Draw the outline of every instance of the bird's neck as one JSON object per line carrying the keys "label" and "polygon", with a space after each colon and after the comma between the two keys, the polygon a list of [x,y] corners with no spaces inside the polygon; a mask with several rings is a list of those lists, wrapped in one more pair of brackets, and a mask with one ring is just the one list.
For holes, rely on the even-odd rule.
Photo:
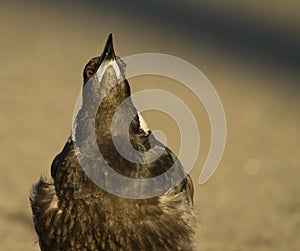
{"label": "bird's neck", "polygon": [[76,118],[75,133],[74,139],[78,144],[83,146],[82,151],[91,154],[90,146],[94,148],[95,142],[96,142],[100,150],[104,148],[113,148],[113,137],[118,137],[119,139],[126,138],[138,131],[140,127],[136,109],[131,100],[130,93],[130,89],[127,81],[124,81],[112,89],[103,97],[95,95],[83,96],[83,105]]}

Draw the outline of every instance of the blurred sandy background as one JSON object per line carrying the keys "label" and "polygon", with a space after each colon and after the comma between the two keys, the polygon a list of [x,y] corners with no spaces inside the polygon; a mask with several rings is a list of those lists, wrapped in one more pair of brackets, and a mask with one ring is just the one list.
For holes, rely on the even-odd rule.
{"label": "blurred sandy background", "polygon": [[[0,115],[0,251],[23,250],[38,250],[28,199],[29,189],[42,173],[48,176],[52,158],[60,151],[69,135],[74,104],[81,87],[83,67],[88,60],[99,53],[109,32],[113,32],[117,54],[123,56],[144,52],[157,52],[169,54],[185,59],[203,71],[217,90],[223,103],[227,118],[228,130],[226,149],[221,164],[212,179],[201,187],[197,181],[209,147],[210,135],[208,119],[191,94],[180,89],[180,85],[172,84],[153,78],[147,81],[153,86],[170,89],[190,105],[200,125],[201,143],[200,156],[192,174],[196,190],[195,199],[200,222],[195,240],[198,251],[281,250],[297,251],[300,246],[300,188],[299,184],[300,166],[299,101],[300,93],[300,31],[300,1],[238,1],[232,0],[203,2],[199,1],[133,1],[129,3],[118,1],[91,1],[59,1],[45,2],[37,1],[1,2],[0,15],[1,49],[0,66]],[[178,130],[166,116],[146,112],[145,116],[151,127],[167,131],[168,141],[172,149],[178,149]],[[133,79],[133,91],[148,87],[144,84],[138,84],[140,79]]]}

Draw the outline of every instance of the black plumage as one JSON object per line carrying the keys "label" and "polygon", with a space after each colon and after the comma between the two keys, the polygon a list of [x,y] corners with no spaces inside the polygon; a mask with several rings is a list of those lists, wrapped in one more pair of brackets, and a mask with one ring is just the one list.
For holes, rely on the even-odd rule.
{"label": "black plumage", "polygon": [[[111,34],[102,55],[91,59],[86,66],[83,73],[84,85],[82,96],[82,105],[77,115],[72,134],[61,152],[54,159],[51,168],[52,179],[48,181],[42,177],[34,186],[30,199],[34,222],[41,250],[45,251],[56,250],[182,250],[193,250],[192,242],[194,217],[193,212],[193,184],[174,154],[154,138],[150,131],[144,129],[141,125],[141,118],[130,99],[130,88],[124,74],[125,70],[125,63],[114,54]],[[103,174],[103,167],[105,163],[118,173],[131,178],[147,179],[162,174],[168,170],[172,171],[161,182],[133,187],[119,187],[124,192],[139,194],[149,190],[164,189],[165,193],[153,197],[136,199],[117,196],[106,191],[113,186],[118,193],[118,185],[113,178],[109,179],[110,173]],[[135,150],[131,157],[136,160],[142,157],[135,152],[143,153],[150,152],[151,145],[163,150],[161,157],[150,163],[137,163],[121,156],[113,144],[113,137],[117,137],[119,143],[125,142],[128,132],[127,119],[133,117],[129,127],[129,136],[130,142]],[[117,129],[112,133],[111,128],[112,119],[117,109],[126,98],[127,102],[119,112],[116,119],[118,123]],[[96,179],[91,180],[83,170],[82,164],[89,166],[88,173]],[[108,62],[117,63],[119,74]],[[95,141],[89,136],[92,129],[95,133]],[[97,158],[99,149],[104,158]],[[99,72],[103,68],[102,76],[99,82]],[[183,180],[174,185],[175,178]],[[101,187],[95,185],[94,180],[101,183]],[[117,84],[119,76],[121,81]],[[102,100],[99,108],[99,100]]]}

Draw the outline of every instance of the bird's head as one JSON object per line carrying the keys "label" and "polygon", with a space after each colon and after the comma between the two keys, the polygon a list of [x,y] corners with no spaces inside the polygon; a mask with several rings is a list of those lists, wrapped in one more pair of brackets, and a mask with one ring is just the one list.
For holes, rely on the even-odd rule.
{"label": "bird's head", "polygon": [[86,65],[84,69],[83,74],[84,84],[86,84],[88,80],[89,80],[96,74],[98,78],[104,77],[103,76],[110,66],[111,67],[112,67],[115,72],[115,77],[119,80],[124,79],[125,77],[125,73],[126,65],[125,63],[120,57],[116,56],[114,51],[113,44],[113,38],[111,33],[108,38],[103,51],[100,56],[95,57],[90,60]]}
{"label": "bird's head", "polygon": [[112,34],[110,34],[105,45],[102,53],[98,56],[91,59],[86,65],[83,72],[83,105],[86,103],[90,108],[94,106],[91,102],[99,104],[99,98],[101,102],[108,98],[111,102],[115,101],[117,103],[121,102],[125,99],[130,96],[130,88],[128,82],[125,77],[125,73],[126,65],[120,57],[116,56],[114,51]]}
{"label": "bird's head", "polygon": [[[104,135],[110,134],[112,122],[113,115],[119,123],[116,134],[122,134],[129,129],[128,128],[124,128],[128,119],[136,116],[136,110],[131,101],[130,94],[130,87],[128,82],[125,77],[125,73],[126,65],[120,57],[116,56],[114,51],[112,34],[110,34],[104,47],[103,51],[100,56],[92,58],[86,65],[83,72],[83,85],[81,109],[77,115],[75,124],[77,139],[81,137],[86,136],[84,132],[87,132],[96,129],[96,137],[104,141]],[[120,106],[126,99],[127,101],[126,105]],[[120,112],[115,115],[117,108]],[[134,114],[134,116],[129,115]]]}

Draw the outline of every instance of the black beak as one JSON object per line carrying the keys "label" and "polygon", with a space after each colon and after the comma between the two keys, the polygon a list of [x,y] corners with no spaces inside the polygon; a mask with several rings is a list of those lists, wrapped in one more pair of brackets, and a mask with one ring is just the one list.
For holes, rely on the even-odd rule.
{"label": "black beak", "polygon": [[113,46],[113,38],[111,32],[109,35],[103,51],[100,57],[100,63],[98,68],[95,74],[96,74],[99,80],[101,81],[106,73],[111,76],[109,81],[106,78],[106,85],[109,85],[108,82],[112,82],[111,83],[115,82],[116,85],[118,82],[122,77],[122,72],[119,66],[117,58],[118,58],[115,54]]}
{"label": "black beak", "polygon": [[109,35],[103,51],[100,58],[100,62],[101,62],[100,64],[105,60],[111,61],[109,60],[115,60],[115,54],[113,46],[113,40],[112,33],[109,34]]}

